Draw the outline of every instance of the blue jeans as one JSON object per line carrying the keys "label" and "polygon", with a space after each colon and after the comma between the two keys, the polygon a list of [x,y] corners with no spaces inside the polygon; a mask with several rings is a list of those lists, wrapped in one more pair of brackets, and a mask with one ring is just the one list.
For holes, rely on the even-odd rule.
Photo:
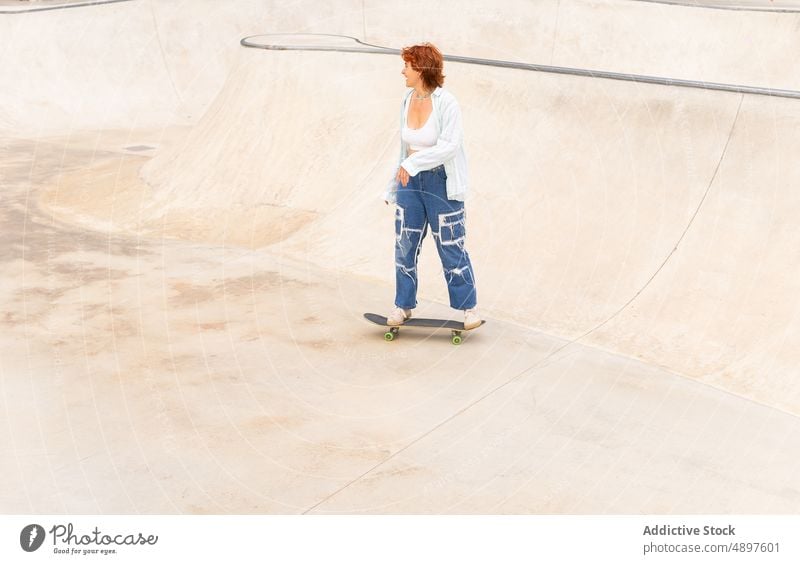
{"label": "blue jeans", "polygon": [[465,247],[465,211],[463,202],[447,199],[446,188],[446,174],[443,165],[421,172],[410,178],[406,186],[399,185],[397,192],[397,206],[395,224],[396,306],[406,309],[414,309],[417,305],[416,297],[418,285],[417,272],[418,258],[422,242],[430,225],[442,264],[449,294],[450,306],[455,309],[469,309],[476,306],[476,296],[475,281],[471,263]]}

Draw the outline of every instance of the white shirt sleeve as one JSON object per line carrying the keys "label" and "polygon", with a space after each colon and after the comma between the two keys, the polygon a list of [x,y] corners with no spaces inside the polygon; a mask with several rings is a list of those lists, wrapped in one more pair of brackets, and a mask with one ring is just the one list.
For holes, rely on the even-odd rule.
{"label": "white shirt sleeve", "polygon": [[[398,165],[395,169],[393,174],[386,186],[383,195],[384,200],[390,203],[396,203],[397,190],[399,187],[399,183],[396,178],[402,160],[404,156],[402,134],[401,133],[400,146],[400,152],[398,161]],[[400,129],[402,133],[402,127],[403,127],[406,100],[404,99],[403,104],[401,104],[400,117]]]}
{"label": "white shirt sleeve", "polygon": [[395,171],[395,176],[388,183],[384,192],[383,199],[390,203],[396,203],[396,199],[398,186],[398,182],[395,177],[397,176]]}

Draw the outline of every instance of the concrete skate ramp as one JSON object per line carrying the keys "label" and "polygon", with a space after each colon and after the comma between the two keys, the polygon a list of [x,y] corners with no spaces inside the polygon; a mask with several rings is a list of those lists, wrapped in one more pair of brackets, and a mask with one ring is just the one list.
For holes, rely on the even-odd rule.
{"label": "concrete skate ramp", "polygon": [[[78,7],[67,5],[61,10],[56,3],[48,3],[45,10],[36,11],[38,4],[26,5],[24,12],[0,5],[0,103],[0,133],[30,137],[79,131],[152,128],[195,124],[219,92],[241,49],[239,38],[278,25],[301,30],[307,25],[303,19],[314,21],[309,12],[283,2],[194,0],[190,2],[161,2],[157,0],[131,0]],[[354,32],[353,26],[344,27],[340,20],[354,20],[346,2],[339,2],[334,6],[315,5],[314,16],[325,22],[331,33]]]}
{"label": "concrete skate ramp", "polygon": [[222,87],[241,53],[240,38],[264,32],[325,33],[358,37],[365,42],[394,47],[434,38],[444,52],[467,56],[715,82],[800,90],[800,63],[794,55],[800,48],[800,38],[795,32],[800,14],[718,10],[626,0],[544,0],[536,2],[505,2],[489,9],[481,4],[432,3],[416,0],[394,3],[372,0],[321,3],[308,0],[290,3],[258,0],[170,2],[134,0],[58,10],[55,3],[47,3],[47,11],[21,12],[0,5],[0,133],[32,136],[100,129],[159,127],[196,124]]}
{"label": "concrete skate ramp", "polygon": [[[798,231],[796,227],[798,169],[793,165],[800,105],[792,100],[555,75],[449,63],[447,84],[462,102],[471,170],[470,247],[475,261],[482,307],[488,314],[628,355],[788,411],[800,413],[800,388],[796,383],[799,338],[797,313]],[[202,118],[181,141],[158,153],[139,173],[149,188],[137,199],[122,200],[119,182],[106,203],[116,211],[102,221],[141,233],[255,247],[274,245],[274,252],[300,258],[322,267],[374,278],[390,303],[392,213],[378,197],[396,159],[400,58],[381,55],[240,49],[220,92]],[[736,18],[738,13],[705,12],[673,6],[616,2],[601,6],[567,2],[560,37],[585,11],[642,23],[663,9],[685,17]],[[447,303],[432,246],[424,251],[422,296]],[[757,14],[782,29],[795,15]],[[376,35],[386,30],[380,21],[385,12],[368,11]],[[98,196],[82,213],[102,215],[103,198]],[[48,204],[64,207],[69,198],[63,186]],[[766,76],[785,68],[779,61],[770,67],[748,69]],[[583,22],[586,37],[597,37],[605,27]],[[462,37],[445,37],[440,42],[479,48]],[[687,67],[674,56],[670,70],[675,73]],[[524,15],[536,19],[548,8],[539,6]],[[704,67],[688,65],[687,76],[697,76]],[[557,42],[552,53],[574,54]]]}

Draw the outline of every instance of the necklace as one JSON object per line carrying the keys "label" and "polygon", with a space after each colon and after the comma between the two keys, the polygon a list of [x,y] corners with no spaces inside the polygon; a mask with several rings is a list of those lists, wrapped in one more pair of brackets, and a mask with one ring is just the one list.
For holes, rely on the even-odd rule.
{"label": "necklace", "polygon": [[423,100],[429,98],[431,94],[430,93],[425,96],[419,96],[417,93],[415,97],[418,100]]}

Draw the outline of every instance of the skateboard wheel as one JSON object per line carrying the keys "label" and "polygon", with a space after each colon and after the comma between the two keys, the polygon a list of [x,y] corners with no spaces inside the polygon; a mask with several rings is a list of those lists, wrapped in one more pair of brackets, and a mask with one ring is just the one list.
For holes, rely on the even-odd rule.
{"label": "skateboard wheel", "polygon": [[454,334],[452,337],[452,342],[454,345],[458,345],[461,344],[462,341],[462,337],[460,335]]}
{"label": "skateboard wheel", "polygon": [[394,338],[397,331],[393,329],[384,333],[384,339],[387,341],[392,341]]}

